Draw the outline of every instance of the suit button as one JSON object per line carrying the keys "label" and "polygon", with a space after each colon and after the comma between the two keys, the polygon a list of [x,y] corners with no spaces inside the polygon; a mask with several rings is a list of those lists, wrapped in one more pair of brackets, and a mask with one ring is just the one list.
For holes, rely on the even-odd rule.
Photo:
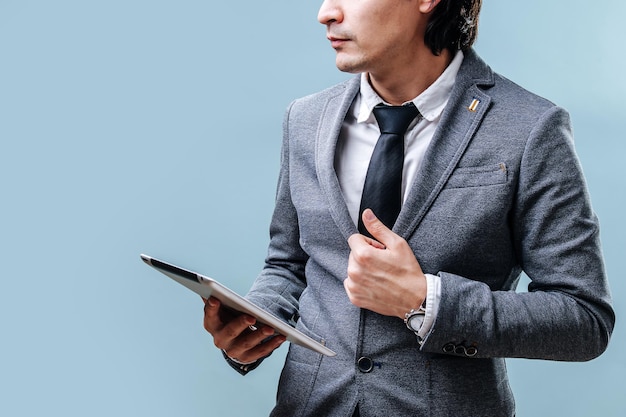
{"label": "suit button", "polygon": [[374,366],[373,360],[367,357],[361,357],[357,362],[358,370],[364,373],[368,373],[372,371]]}
{"label": "suit button", "polygon": [[473,346],[471,346],[466,348],[466,356],[471,357],[475,356],[477,353],[477,348]]}
{"label": "suit button", "polygon": [[451,343],[448,343],[444,345],[442,349],[444,353],[451,353],[455,351],[455,344]]}
{"label": "suit button", "polygon": [[460,355],[466,355],[466,350],[464,346],[462,345],[457,345],[454,350],[455,354]]}

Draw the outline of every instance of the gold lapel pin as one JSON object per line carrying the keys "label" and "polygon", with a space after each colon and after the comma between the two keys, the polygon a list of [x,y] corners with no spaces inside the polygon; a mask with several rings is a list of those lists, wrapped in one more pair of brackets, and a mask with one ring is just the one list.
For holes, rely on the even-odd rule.
{"label": "gold lapel pin", "polygon": [[478,106],[480,102],[481,101],[477,99],[473,99],[472,103],[469,105],[468,110],[472,112],[476,112]]}

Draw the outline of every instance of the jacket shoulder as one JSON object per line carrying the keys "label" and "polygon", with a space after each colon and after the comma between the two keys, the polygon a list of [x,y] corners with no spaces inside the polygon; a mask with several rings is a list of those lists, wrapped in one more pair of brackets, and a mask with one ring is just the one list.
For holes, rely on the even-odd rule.
{"label": "jacket shoulder", "polygon": [[531,113],[535,112],[542,113],[551,108],[557,107],[555,103],[535,93],[528,90],[505,77],[497,73],[494,73],[494,83],[493,87],[489,89],[489,94],[500,102],[513,110],[516,109]]}
{"label": "jacket shoulder", "polygon": [[462,90],[473,85],[477,87],[491,98],[495,104],[502,108],[516,113],[531,114],[541,114],[556,106],[553,102],[535,93],[528,90],[502,75],[494,71],[478,56],[474,50],[469,50],[466,54],[457,82]]}

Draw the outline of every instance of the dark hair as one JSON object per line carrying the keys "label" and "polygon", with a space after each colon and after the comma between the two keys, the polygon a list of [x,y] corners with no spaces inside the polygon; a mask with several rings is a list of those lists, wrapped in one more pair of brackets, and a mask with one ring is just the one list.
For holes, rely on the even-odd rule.
{"label": "dark hair", "polygon": [[478,18],[481,6],[482,0],[441,0],[432,13],[425,34],[425,43],[431,50],[433,54],[438,55],[445,49],[452,51],[461,50],[466,50],[471,47],[476,39],[478,30]]}

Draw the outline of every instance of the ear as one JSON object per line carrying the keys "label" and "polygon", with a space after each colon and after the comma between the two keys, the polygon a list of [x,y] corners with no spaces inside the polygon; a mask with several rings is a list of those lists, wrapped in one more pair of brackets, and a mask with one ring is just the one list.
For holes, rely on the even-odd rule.
{"label": "ear", "polygon": [[419,0],[419,9],[421,13],[427,14],[433,11],[438,4],[439,4],[441,0]]}

